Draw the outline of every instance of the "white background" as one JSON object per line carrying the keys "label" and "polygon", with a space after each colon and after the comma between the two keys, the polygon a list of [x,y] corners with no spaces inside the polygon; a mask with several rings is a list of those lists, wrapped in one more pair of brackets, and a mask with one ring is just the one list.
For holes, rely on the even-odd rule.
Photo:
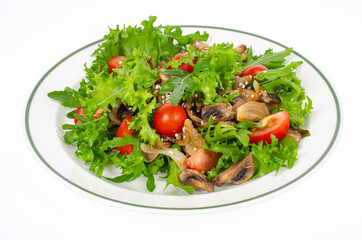
{"label": "white background", "polygon": [[[362,163],[360,137],[362,119],[360,97],[361,93],[362,17],[362,1],[354,1],[214,1],[62,1],[10,1],[0,0],[0,67],[1,71],[0,104],[1,108],[0,169],[0,239],[167,239],[201,238],[206,239],[225,239],[230,238],[253,239],[362,239]],[[237,29],[267,37],[289,46],[306,57],[322,71],[337,91],[343,110],[344,123],[341,136],[334,151],[313,174],[283,193],[249,206],[237,205],[232,207],[198,211],[159,211],[112,204],[81,192],[55,176],[37,159],[28,146],[24,129],[24,111],[30,92],[46,71],[68,54],[85,45],[101,38],[107,31],[107,26],[138,24],[150,15],[158,16],[157,24],[184,25],[210,25]]]}

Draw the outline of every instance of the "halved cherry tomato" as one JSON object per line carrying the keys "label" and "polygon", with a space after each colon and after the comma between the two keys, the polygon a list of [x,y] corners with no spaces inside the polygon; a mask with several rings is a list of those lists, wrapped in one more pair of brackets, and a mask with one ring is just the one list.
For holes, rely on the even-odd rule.
{"label": "halved cherry tomato", "polygon": [[268,116],[261,121],[263,125],[262,124],[262,128],[253,130],[253,133],[248,135],[250,139],[249,143],[253,143],[257,144],[261,141],[263,141],[270,144],[271,142],[271,134],[272,134],[279,140],[280,140],[285,136],[289,129],[290,125],[289,113],[287,111],[283,110],[283,111]]}
{"label": "halved cherry tomato", "polygon": [[179,105],[175,106],[172,105],[172,103],[168,103],[161,105],[156,111],[153,118],[153,120],[154,126],[157,132],[166,136],[173,137],[174,137],[176,133],[181,133],[184,126],[184,123],[187,118],[187,115],[183,107]]}
{"label": "halved cherry tomato", "polygon": [[[98,119],[104,112],[104,110],[100,108],[98,109],[97,110],[94,115],[94,119]],[[83,113],[83,107],[78,107],[75,113],[82,116],[86,117],[86,114]],[[74,122],[76,125],[79,120],[76,118],[74,118]]]}
{"label": "halved cherry tomato", "polygon": [[112,58],[111,58],[108,63],[109,67],[109,72],[112,73],[113,73],[113,69],[116,68],[121,68],[122,66],[122,61],[126,61],[127,59],[127,57],[123,56],[116,56]]}
{"label": "halved cherry tomato", "polygon": [[208,150],[204,149],[200,149],[190,157],[185,160],[185,164],[189,167],[187,168],[194,169],[200,171],[208,171],[210,170],[217,165],[218,161],[221,156],[221,154]]}
{"label": "halved cherry tomato", "polygon": [[[128,123],[132,121],[132,116],[130,115],[128,115],[122,122],[119,127],[116,137],[125,138],[125,133],[129,135],[134,135],[134,130],[129,128]],[[123,146],[114,148],[119,151],[121,155],[129,154],[133,152],[133,145],[127,145]]]}
{"label": "halved cherry tomato", "polygon": [[241,76],[241,77],[250,75],[253,79],[259,72],[261,72],[269,69],[262,65],[253,65],[251,66],[250,66],[243,70],[240,76]]}
{"label": "halved cherry tomato", "polygon": [[[183,63],[177,68],[179,68],[190,73],[192,73],[194,71],[194,67],[192,65]],[[181,56],[188,56],[188,53],[184,52],[183,53],[179,53],[175,55],[175,56],[170,59],[172,60],[179,60]],[[197,59],[194,59],[193,62],[195,64],[197,63]],[[168,69],[172,69],[171,65],[170,67],[169,65]]]}

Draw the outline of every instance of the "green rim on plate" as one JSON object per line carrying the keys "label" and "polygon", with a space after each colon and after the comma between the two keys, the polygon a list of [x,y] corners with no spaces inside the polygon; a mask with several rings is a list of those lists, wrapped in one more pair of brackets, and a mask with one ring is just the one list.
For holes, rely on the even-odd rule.
{"label": "green rim on plate", "polygon": [[[301,58],[311,66],[323,79],[327,85],[333,97],[336,106],[337,120],[333,136],[327,148],[316,162],[302,174],[286,184],[266,193],[245,200],[224,204],[205,207],[187,208],[165,208],[134,204],[120,201],[106,197],[90,191],[82,187],[71,181],[62,175],[53,168],[51,167],[38,150],[34,143],[29,126],[29,113],[34,96],[39,87],[49,74],[61,64],[68,59],[79,52],[87,48],[104,41],[104,38],[93,42],[79,49],[68,55],[61,60],[50,69],[45,74],[36,85],[32,92],[26,105],[25,122],[26,132],[30,143],[34,151],[44,164],[53,172],[61,178],[72,185],[89,193],[104,199],[133,206],[156,209],[175,210],[191,210],[206,209],[227,206],[250,201],[257,199],[278,191],[290,185],[303,177],[316,167],[327,155],[335,143],[340,130],[341,118],[341,111],[339,102],[335,92],[330,83],[318,68],[302,55],[297,52],[293,51],[294,54]],[[192,25],[178,25],[182,28],[202,28],[222,30],[240,33],[252,36],[271,42],[284,48],[288,48],[287,46],[270,39],[254,34],[238,30],[220,27]]]}

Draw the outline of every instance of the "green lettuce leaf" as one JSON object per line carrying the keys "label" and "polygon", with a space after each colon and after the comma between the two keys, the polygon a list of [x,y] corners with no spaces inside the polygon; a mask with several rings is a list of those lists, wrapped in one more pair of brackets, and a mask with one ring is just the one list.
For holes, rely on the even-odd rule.
{"label": "green lettuce leaf", "polygon": [[311,113],[312,107],[312,101],[305,93],[305,89],[301,85],[301,80],[297,78],[296,73],[293,71],[303,62],[292,62],[284,68],[278,69],[272,69],[265,72],[260,73],[254,78],[259,82],[262,89],[269,93],[275,93],[281,99],[281,103],[280,107],[276,108],[271,112],[274,113],[283,110],[289,111],[290,121],[298,127],[302,126],[304,122],[305,117]]}
{"label": "green lettuce leaf", "polygon": [[266,50],[264,54],[262,55],[257,56],[253,56],[253,52],[251,47],[247,50],[248,56],[248,58],[244,66],[245,68],[252,65],[262,65],[270,69],[272,69],[284,67],[283,63],[285,62],[285,58],[290,55],[293,51],[292,47],[287,49],[286,50],[274,53],[272,49]]}
{"label": "green lettuce leaf", "polygon": [[298,143],[290,137],[281,140],[280,144],[273,134],[271,137],[272,142],[269,144],[263,144],[263,142],[259,142],[259,144],[252,144],[251,151],[255,165],[255,172],[252,179],[262,176],[273,171],[276,171],[276,175],[281,167],[286,167],[291,168],[297,160],[297,151]]}

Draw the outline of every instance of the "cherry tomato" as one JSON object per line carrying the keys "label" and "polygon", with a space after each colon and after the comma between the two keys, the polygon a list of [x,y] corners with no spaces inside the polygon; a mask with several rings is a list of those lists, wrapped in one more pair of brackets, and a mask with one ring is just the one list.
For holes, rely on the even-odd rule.
{"label": "cherry tomato", "polygon": [[253,65],[251,66],[250,66],[243,70],[240,76],[242,77],[245,76],[251,75],[252,78],[254,78],[258,73],[269,69],[262,65]]}
{"label": "cherry tomato", "polygon": [[[78,107],[75,113],[82,116],[86,117],[86,116],[83,112],[83,107]],[[76,125],[79,120],[76,118],[74,118],[74,122]]]}
{"label": "cherry tomato", "polygon": [[253,130],[253,133],[248,135],[250,139],[249,143],[253,143],[257,144],[261,141],[263,141],[270,144],[271,142],[271,134],[272,134],[279,140],[280,140],[285,136],[289,129],[290,123],[289,117],[289,113],[287,111],[283,110],[283,111],[268,116],[261,121],[263,125],[262,124],[262,128]]}
{"label": "cherry tomato", "polygon": [[[192,73],[194,71],[194,67],[192,65],[183,63],[177,68],[179,68],[190,73]],[[179,53],[174,56],[171,60],[179,60],[181,56],[188,56],[188,53],[184,52],[183,53]],[[197,61],[197,59],[194,59],[193,62],[195,65]],[[170,67],[169,65],[168,69],[172,69],[171,65]]]}
{"label": "cherry tomato", "polygon": [[113,73],[113,69],[116,68],[121,68],[122,66],[122,61],[126,61],[127,59],[127,57],[123,56],[116,56],[112,58],[111,58],[108,63],[109,67],[109,72],[112,73]]}
{"label": "cherry tomato", "polygon": [[[98,119],[104,112],[104,110],[100,108],[98,109],[97,110],[94,115],[94,119]],[[79,109],[78,107],[75,113],[82,116],[86,117],[86,116],[83,112],[83,107],[79,107]],[[76,125],[79,120],[76,118],[74,118],[74,122]]]}
{"label": "cherry tomato", "polygon": [[[132,121],[132,116],[130,115],[128,115],[122,122],[119,127],[116,137],[125,138],[125,133],[129,135],[134,135],[134,130],[129,128],[128,123]],[[123,146],[114,148],[119,151],[121,155],[129,154],[133,152],[133,145],[127,145]]]}
{"label": "cherry tomato", "polygon": [[98,119],[104,112],[104,110],[100,108],[98,109],[97,110],[94,115],[94,119]]}
{"label": "cherry tomato", "polygon": [[172,103],[168,103],[161,105],[156,111],[153,118],[153,120],[154,126],[157,132],[166,136],[173,137],[174,137],[176,133],[181,133],[184,126],[184,123],[187,118],[187,115],[183,107],[179,105],[175,106],[172,105]]}
{"label": "cherry tomato", "polygon": [[152,58],[151,56],[147,61],[147,62],[151,68],[152,69],[153,69]]}
{"label": "cherry tomato", "polygon": [[200,171],[208,171],[210,170],[217,165],[218,161],[221,156],[221,154],[208,150],[204,149],[200,149],[190,157],[185,160],[185,163],[190,169],[194,169]]}

